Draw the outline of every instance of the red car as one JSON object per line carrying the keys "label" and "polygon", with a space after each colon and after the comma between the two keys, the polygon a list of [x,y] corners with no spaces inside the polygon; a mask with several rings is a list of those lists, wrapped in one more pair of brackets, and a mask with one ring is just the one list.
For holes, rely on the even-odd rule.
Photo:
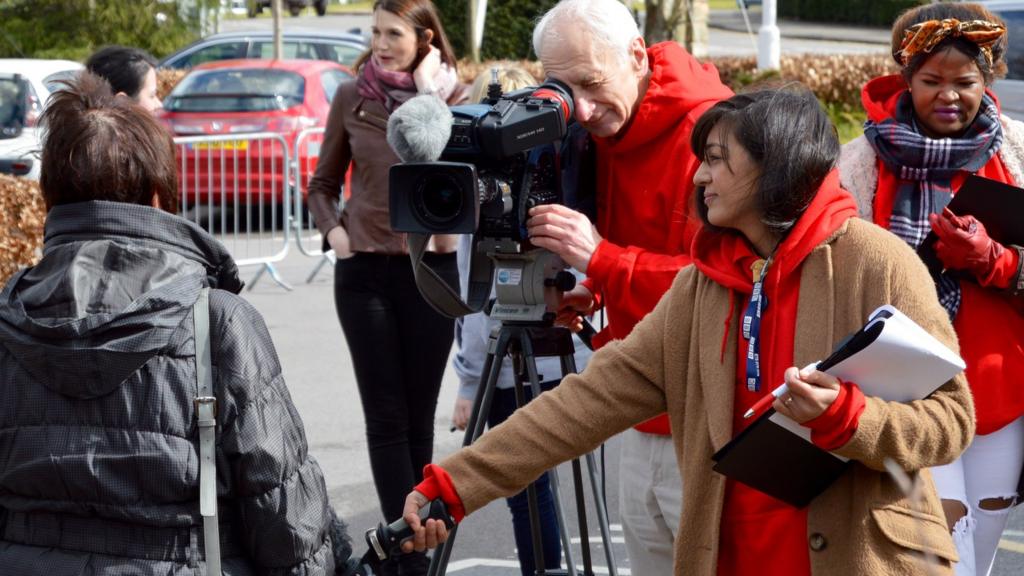
{"label": "red car", "polygon": [[[206,205],[247,205],[261,197],[263,203],[281,203],[286,187],[294,187],[297,177],[304,185],[315,170],[322,135],[312,134],[295,150],[296,140],[303,130],[325,126],[331,100],[339,84],[353,77],[349,68],[329,61],[248,59],[211,62],[196,67],[182,79],[164,101],[164,109],[160,116],[179,142],[177,147],[182,209],[186,210],[197,202]],[[296,168],[285,183],[284,147]],[[206,136],[238,135],[234,138],[211,140]],[[283,141],[271,134],[279,134]]]}

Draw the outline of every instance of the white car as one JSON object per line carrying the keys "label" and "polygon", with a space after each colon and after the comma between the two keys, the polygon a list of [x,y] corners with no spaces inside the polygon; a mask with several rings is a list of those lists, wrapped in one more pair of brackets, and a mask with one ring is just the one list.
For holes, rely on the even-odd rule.
{"label": "white car", "polygon": [[82,63],[66,60],[17,59],[0,59],[0,123],[4,124],[0,129],[0,173],[10,174],[38,179],[39,173],[39,132],[36,124],[50,94],[59,87],[59,81],[71,78],[83,68]]}
{"label": "white car", "polygon": [[1006,24],[1009,41],[1005,59],[1008,66],[1008,72],[1006,78],[994,82],[993,89],[998,97],[1003,112],[1014,119],[1024,120],[1024,41],[1024,0],[993,0],[983,3],[985,7],[1003,19]]}

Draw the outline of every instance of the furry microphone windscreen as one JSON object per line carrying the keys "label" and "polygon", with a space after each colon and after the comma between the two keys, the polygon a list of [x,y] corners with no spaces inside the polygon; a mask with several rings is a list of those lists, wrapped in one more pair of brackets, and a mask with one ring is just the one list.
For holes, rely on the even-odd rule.
{"label": "furry microphone windscreen", "polygon": [[403,162],[432,162],[438,160],[447,144],[451,133],[453,117],[447,105],[437,96],[427,94],[414,97],[403,104],[392,113],[388,121],[387,132],[387,142]]}

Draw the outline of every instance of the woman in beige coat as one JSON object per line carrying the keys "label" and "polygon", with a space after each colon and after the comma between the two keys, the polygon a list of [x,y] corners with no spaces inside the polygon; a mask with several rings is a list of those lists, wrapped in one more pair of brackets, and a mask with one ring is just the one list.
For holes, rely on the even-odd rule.
{"label": "woman in beige coat", "polygon": [[[698,210],[705,224],[691,247],[695,265],[683,269],[662,301],[626,338],[596,353],[583,374],[568,378],[472,445],[426,470],[425,479],[407,499],[405,519],[418,528],[412,546],[420,549],[447,536],[433,519],[421,527],[413,512],[430,498],[442,497],[457,518],[492,500],[518,491],[543,470],[592,449],[611,436],[657,413],[668,412],[686,490],[675,553],[675,574],[694,576],[757,574],[783,575],[948,574],[956,555],[926,468],[953,460],[971,440],[974,424],[971,397],[961,374],[923,400],[902,404],[865,396],[854,382],[841,382],[821,372],[794,368],[826,357],[840,339],[859,328],[876,307],[891,303],[955,351],[956,338],[925,270],[913,252],[895,236],[856,217],[856,203],[839,185],[835,165],[840,150],[835,131],[812,94],[767,91],[737,96],[716,105],[699,120],[692,137],[693,148],[704,161],[696,175]],[[796,508],[713,472],[711,456],[742,428],[744,410],[785,379],[790,391],[775,402],[774,409],[811,429],[813,443],[855,461],[840,478],[804,508]],[[887,459],[921,479],[924,487],[921,502],[911,502],[883,468]],[[759,327],[745,331],[741,318],[757,314]],[[751,369],[743,359],[751,347],[760,360]],[[763,293],[769,305],[753,297]]]}

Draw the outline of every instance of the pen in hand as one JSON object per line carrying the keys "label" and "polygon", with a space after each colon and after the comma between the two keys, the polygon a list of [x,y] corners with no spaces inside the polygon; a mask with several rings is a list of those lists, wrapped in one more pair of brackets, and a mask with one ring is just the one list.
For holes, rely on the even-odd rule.
{"label": "pen in hand", "polygon": [[[773,390],[768,394],[760,399],[749,409],[744,413],[743,418],[748,419],[758,413],[762,412],[773,404],[776,399],[788,392],[788,386],[784,383]],[[819,363],[813,362],[805,367],[801,372],[811,369],[815,369]]]}

